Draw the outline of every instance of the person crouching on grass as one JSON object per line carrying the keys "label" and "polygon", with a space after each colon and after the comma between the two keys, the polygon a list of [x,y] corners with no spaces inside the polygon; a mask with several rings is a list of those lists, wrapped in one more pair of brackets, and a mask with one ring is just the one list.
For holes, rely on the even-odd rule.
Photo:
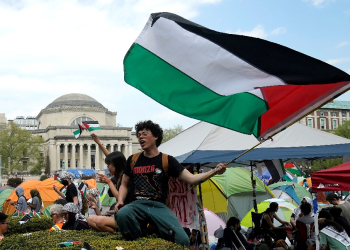
{"label": "person crouching on grass", "polygon": [[[194,185],[200,183],[209,173],[204,173],[193,175],[186,169],[172,156],[167,156],[168,167],[168,171],[164,171],[163,166],[163,155],[158,149],[163,137],[163,131],[159,125],[149,120],[140,122],[135,125],[136,134],[140,145],[143,151],[135,162],[132,155],[127,160],[118,197],[118,202],[115,207],[116,214],[115,218],[118,226],[125,239],[130,240],[135,240],[143,236],[141,226],[147,223],[152,223],[157,226],[160,237],[188,247],[190,242],[187,235],[174,214],[165,204],[169,190],[168,182],[170,176],[174,177]],[[220,163],[215,168],[216,174],[223,174],[226,170],[226,165]],[[132,202],[127,205],[124,202],[131,184],[132,188]],[[130,168],[133,163],[133,169]]]}

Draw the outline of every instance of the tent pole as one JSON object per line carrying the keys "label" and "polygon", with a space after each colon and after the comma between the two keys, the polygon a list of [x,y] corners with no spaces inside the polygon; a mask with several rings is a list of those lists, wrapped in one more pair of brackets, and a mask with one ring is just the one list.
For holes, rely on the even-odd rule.
{"label": "tent pole", "polygon": [[256,196],[256,180],[254,180],[253,167],[253,163],[252,161],[250,162],[251,168],[251,180],[252,184],[253,196],[253,203],[255,212],[258,213],[257,203]]}

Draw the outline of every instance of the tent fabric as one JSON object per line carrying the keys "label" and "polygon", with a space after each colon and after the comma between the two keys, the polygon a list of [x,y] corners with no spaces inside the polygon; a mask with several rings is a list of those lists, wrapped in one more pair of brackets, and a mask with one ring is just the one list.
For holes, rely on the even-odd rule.
{"label": "tent fabric", "polygon": [[[276,214],[280,218],[285,221],[290,221],[291,216],[294,210],[297,206],[286,201],[282,199],[278,199],[274,198],[273,199],[269,199],[262,202],[258,204],[258,212],[261,213],[265,211],[269,206],[270,202],[276,202],[279,204],[279,208]],[[252,208],[244,217],[241,222],[242,225],[246,227],[251,227],[252,223],[251,212],[256,212]],[[278,227],[282,224],[276,220],[274,220],[274,226]]]}
{"label": "tent fabric", "polygon": [[298,184],[304,180],[306,178],[304,177],[296,176],[298,177],[294,177],[292,181],[295,183],[299,183]]}
{"label": "tent fabric", "polygon": [[311,200],[312,198],[311,194],[307,190],[297,183],[289,182],[277,182],[279,183],[275,183],[268,186],[270,190],[272,190],[278,187],[286,185],[287,186],[292,186],[294,189],[297,196],[299,200],[300,201],[301,201],[303,197],[309,197]]}
{"label": "tent fabric", "polygon": [[[31,180],[24,182],[18,186],[22,186],[24,190],[24,194],[27,199],[31,198],[30,194],[30,190],[33,189],[37,189],[41,196],[43,204],[44,202],[44,207],[48,206],[54,203],[54,201],[58,198],[58,194],[53,190],[53,184],[55,184],[59,190],[60,189],[64,186],[62,184],[52,178],[49,178],[43,181],[35,180]],[[10,201],[17,201],[18,199],[17,195],[16,194],[14,189],[8,197],[5,203],[3,208],[3,212],[7,214],[11,214],[15,212],[15,210],[14,206],[10,205],[9,204]]]}
{"label": "tent fabric", "polygon": [[317,171],[311,173],[312,187],[312,191],[314,192],[337,191],[350,190],[349,172],[350,168],[350,162],[345,163],[328,169]]}
{"label": "tent fabric", "polygon": [[[307,178],[303,178],[306,179],[307,183],[308,183],[308,187],[312,187],[312,184],[311,177]],[[303,183],[303,180],[299,182],[300,185],[304,184]]]}
{"label": "tent fabric", "polygon": [[88,185],[89,190],[90,189],[94,189],[92,188],[96,189],[97,188],[97,184],[95,179],[89,179],[84,182]]}
{"label": "tent fabric", "polygon": [[52,205],[50,205],[46,207],[40,212],[43,214],[50,218],[51,218],[50,209]]}
{"label": "tent fabric", "polygon": [[[204,122],[200,122],[182,132],[170,140],[160,145],[159,150],[164,153],[172,155],[181,163],[196,163],[219,162],[226,162],[230,161],[240,154],[258,143],[257,139],[252,135],[246,135],[224,128],[220,127]],[[254,149],[239,158],[236,162],[243,162],[279,159],[286,161],[292,162],[317,158],[320,159],[338,157],[345,155],[350,155],[350,140],[326,132],[320,131],[298,123],[296,123],[286,129],[273,137],[273,140],[266,141]]]}
{"label": "tent fabric", "polygon": [[300,201],[297,195],[293,186],[284,185],[282,186],[276,187],[276,188],[272,190],[270,189],[273,194],[274,194],[275,198],[282,199],[287,201],[293,204],[298,205],[300,204]]}
{"label": "tent fabric", "polygon": [[4,189],[6,190],[1,190],[0,197],[0,211],[2,211],[4,203],[5,203],[8,197],[12,192],[12,189]]}
{"label": "tent fabric", "polygon": [[[232,216],[242,219],[246,212],[253,207],[252,195],[251,172],[248,171],[242,168],[228,168],[224,174],[215,176],[200,185],[203,199],[203,206],[216,214],[225,221]],[[259,202],[273,197],[273,195],[270,191],[258,177],[254,175],[253,177],[256,181],[256,189],[257,201]],[[199,186],[197,192],[199,195]]]}

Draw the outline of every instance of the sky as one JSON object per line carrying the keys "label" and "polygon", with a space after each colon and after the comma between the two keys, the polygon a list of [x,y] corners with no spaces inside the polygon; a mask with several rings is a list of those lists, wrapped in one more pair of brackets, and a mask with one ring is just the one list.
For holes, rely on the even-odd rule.
{"label": "sky", "polygon": [[[135,123],[141,120],[151,119],[166,129],[180,124],[184,129],[198,122],[169,110],[124,82],[123,77],[123,58],[129,48],[142,30],[152,12],[172,12],[208,28],[223,32],[257,37],[283,45],[328,63],[350,74],[350,0],[295,0],[291,1],[269,0],[109,0],[0,0],[0,113],[5,113],[6,119],[13,119],[17,116],[35,116],[51,102],[62,95],[72,93],[81,93],[91,96],[111,111],[117,112],[117,123],[126,127],[133,127]],[[337,98],[350,102],[350,91]]]}

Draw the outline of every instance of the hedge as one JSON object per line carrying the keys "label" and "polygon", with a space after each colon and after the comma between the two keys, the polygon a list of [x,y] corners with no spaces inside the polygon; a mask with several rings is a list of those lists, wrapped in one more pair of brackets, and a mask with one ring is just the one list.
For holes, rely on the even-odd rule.
{"label": "hedge", "polygon": [[15,217],[9,216],[8,219],[9,224],[8,225],[8,231],[5,235],[5,237],[7,237],[14,234],[22,234],[26,233],[39,231],[46,230],[52,227],[53,222],[52,219],[44,215],[40,215],[40,217],[36,215],[31,219],[31,220],[26,223],[22,224],[23,225],[19,224],[19,220],[23,217]]}
{"label": "hedge", "polygon": [[[29,235],[25,235],[19,234],[10,236],[3,239],[0,244],[0,250],[4,249],[21,249],[25,250],[40,249],[47,249],[56,250],[61,248],[58,243],[70,240],[86,242],[95,250],[116,249],[117,246],[127,250],[148,250],[152,249],[157,250],[168,250],[175,249],[173,250],[187,249],[179,245],[157,238],[143,238],[133,241],[124,241],[122,235],[119,233],[111,233],[95,232],[91,230],[84,230],[80,231],[68,231],[62,232],[58,231],[48,231],[34,232]],[[72,249],[81,250],[84,243],[79,243],[67,248]]]}

